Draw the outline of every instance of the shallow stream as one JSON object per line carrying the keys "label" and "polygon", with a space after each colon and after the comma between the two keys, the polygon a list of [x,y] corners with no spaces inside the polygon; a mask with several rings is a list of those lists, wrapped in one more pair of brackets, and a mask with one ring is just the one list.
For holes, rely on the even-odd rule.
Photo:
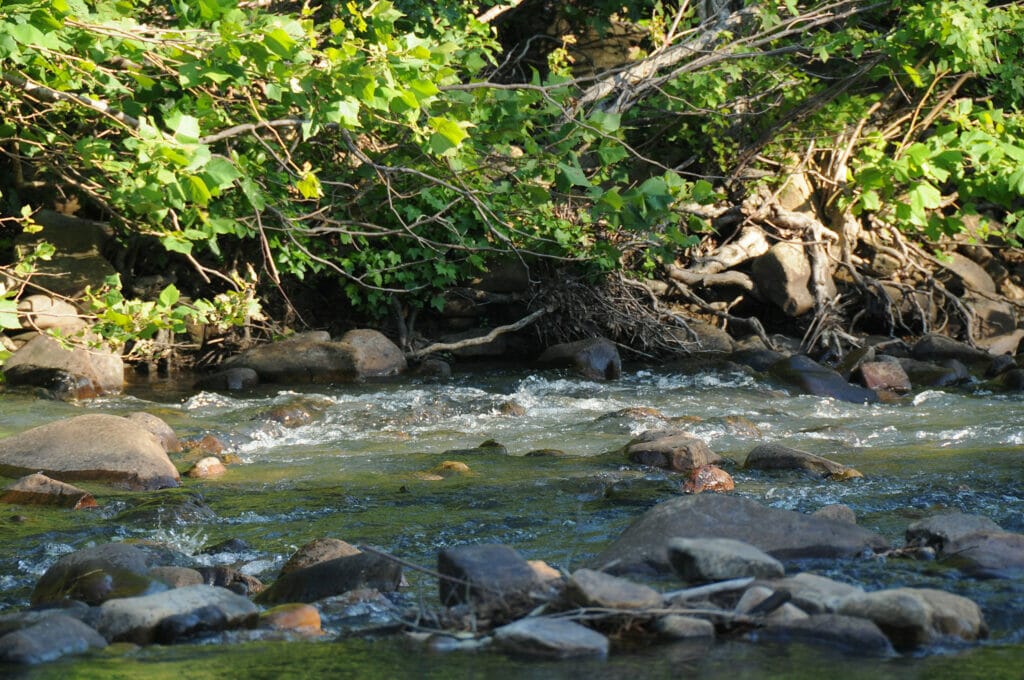
{"label": "shallow stream", "polygon": [[[214,434],[239,458],[220,479],[183,481],[183,488],[149,493],[114,492],[100,485],[79,484],[95,494],[101,508],[79,512],[10,506],[0,507],[0,609],[25,606],[34,582],[58,556],[88,545],[113,540],[162,542],[190,554],[230,538],[244,539],[252,549],[200,556],[208,564],[232,564],[269,583],[295,548],[324,535],[377,547],[431,568],[440,548],[467,542],[502,542],[565,571],[579,568],[648,507],[679,493],[680,477],[628,464],[617,450],[645,428],[684,427],[729,461],[738,492],[773,506],[809,512],[831,503],[849,504],[862,524],[899,545],[910,521],[947,509],[986,515],[1008,531],[1024,532],[1024,399],[985,392],[923,391],[895,404],[856,405],[789,393],[741,370],[690,367],[627,370],[617,382],[597,383],[556,372],[477,370],[444,383],[397,382],[254,392],[243,395],[196,394],[169,383],[135,387],[125,395],[76,406],[12,393],[0,394],[0,437],[88,410],[118,414],[144,409],[162,417],[185,439]],[[157,646],[126,653],[115,649],[90,658],[72,658],[22,672],[24,677],[189,678],[313,676],[352,677],[621,677],[640,668],[650,677],[806,678],[1018,678],[1024,665],[1024,582],[973,579],[935,563],[872,559],[793,565],[871,589],[901,585],[940,588],[973,598],[985,612],[992,636],[980,645],[885,660],[863,660],[798,645],[770,646],[731,641],[709,649],[664,645],[615,651],[608,660],[558,663],[511,659],[495,651],[440,654],[395,637],[338,637],[348,623],[327,618],[325,640]],[[866,478],[829,483],[800,475],[745,472],[738,465],[755,445],[770,441],[808,450],[857,468]],[[437,598],[432,578],[409,571],[409,600]],[[313,415],[309,424],[287,428],[267,416],[277,407]],[[446,459],[464,462],[471,473],[444,477],[430,472]],[[487,440],[500,442],[508,452],[470,450]],[[680,585],[668,581],[652,584],[667,591]]]}

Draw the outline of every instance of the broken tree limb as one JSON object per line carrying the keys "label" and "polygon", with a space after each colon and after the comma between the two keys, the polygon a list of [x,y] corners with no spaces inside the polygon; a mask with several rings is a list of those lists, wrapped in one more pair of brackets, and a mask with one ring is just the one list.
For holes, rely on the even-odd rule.
{"label": "broken tree limb", "polygon": [[696,259],[693,265],[687,269],[692,273],[703,274],[717,274],[766,253],[770,247],[766,234],[759,226],[751,224],[741,230],[736,240],[715,250],[707,256]]}
{"label": "broken tree limb", "polygon": [[435,343],[428,346],[408,353],[407,357],[411,359],[417,359],[429,354],[444,351],[451,351],[467,347],[487,344],[503,334],[520,330],[552,310],[548,308],[544,308],[535,311],[512,324],[495,328],[485,335],[449,343]]}
{"label": "broken tree limb", "polygon": [[745,291],[750,292],[754,290],[753,280],[745,273],[736,271],[727,271],[719,273],[704,273],[694,272],[670,263],[666,269],[669,277],[690,286],[713,287],[724,287],[728,286],[741,288]]}

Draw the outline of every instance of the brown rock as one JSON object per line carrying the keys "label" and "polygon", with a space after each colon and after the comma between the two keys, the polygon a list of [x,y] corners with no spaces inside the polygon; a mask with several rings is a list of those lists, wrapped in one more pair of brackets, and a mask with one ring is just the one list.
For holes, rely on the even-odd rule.
{"label": "brown rock", "polygon": [[89,398],[106,393],[119,393],[123,387],[124,364],[120,355],[101,349],[77,347],[69,350],[49,336],[39,334],[20,348],[6,360],[2,368],[7,384],[38,386],[56,391],[60,397],[79,398]]}
{"label": "brown rock", "polygon": [[98,507],[96,500],[90,493],[71,485],[51,479],[40,473],[35,473],[22,478],[7,488],[6,492],[0,495],[0,502],[13,504],[32,505],[51,505],[70,508],[75,510]]}
{"label": "brown rock", "polygon": [[199,460],[190,468],[186,474],[189,478],[202,479],[220,476],[226,473],[227,469],[219,458],[212,456],[208,456]]}
{"label": "brown rock", "polygon": [[585,607],[598,607],[616,609],[643,609],[659,607],[662,603],[662,597],[659,592],[648,586],[632,582],[626,579],[590,569],[579,569],[573,573],[567,584],[566,594],[573,603]]}
{"label": "brown rock", "polygon": [[735,486],[733,479],[725,470],[713,465],[705,465],[691,471],[690,476],[681,486],[681,492],[686,493],[700,493],[707,491],[720,493],[734,490]]}
{"label": "brown rock", "polygon": [[540,364],[574,369],[585,378],[596,380],[607,380],[616,379],[621,376],[622,365],[616,344],[605,338],[595,337],[574,342],[555,345],[546,349],[537,360]]}
{"label": "brown rock", "polygon": [[197,570],[185,567],[165,566],[158,566],[150,569],[148,575],[163,582],[172,588],[176,588],[204,584],[204,578],[202,574]]}
{"label": "brown rock", "polygon": [[308,567],[294,570],[282,575],[273,585],[262,592],[256,600],[264,604],[275,604],[293,602],[311,602],[363,588],[373,588],[385,592],[391,592],[397,589],[402,579],[401,567],[394,561],[372,552],[361,552],[357,554],[319,562]]}
{"label": "brown rock", "polygon": [[125,417],[138,424],[156,436],[161,442],[165,450],[169,453],[182,451],[182,447],[174,430],[160,417],[150,413],[138,411],[129,414]]}
{"label": "brown rock", "polygon": [[836,480],[848,479],[863,476],[858,471],[818,455],[773,443],[759,445],[751,450],[746,459],[744,466],[749,469],[774,470],[802,470]]}
{"label": "brown rock", "polygon": [[463,462],[446,460],[434,467],[430,472],[445,477],[469,474],[470,470],[469,466]]}
{"label": "brown rock", "polygon": [[867,593],[850,595],[841,602],[837,614],[865,618],[874,622],[887,636],[898,651],[938,642],[947,637],[970,641],[985,637],[988,631],[980,608],[969,599],[939,590],[920,588],[896,588]]}
{"label": "brown rock", "polygon": [[680,472],[686,472],[717,463],[721,460],[718,455],[714,454],[703,440],[689,435],[682,434],[655,439],[651,441],[631,444],[626,447],[626,452],[630,461],[644,465],[649,465]]}
{"label": "brown rock", "polygon": [[346,557],[358,554],[362,551],[343,540],[327,537],[315,539],[299,548],[289,559],[281,569],[281,575],[311,566],[318,563],[342,557]]}
{"label": "brown rock", "polygon": [[910,391],[911,387],[910,379],[900,364],[896,362],[884,361],[882,362],[866,362],[861,364],[859,368],[860,382],[869,389],[878,390],[889,390],[899,393],[904,393]]}
{"label": "brown rock", "polygon": [[259,617],[259,626],[271,629],[289,631],[314,636],[323,634],[320,614],[316,607],[303,603],[290,603],[276,606],[261,613]]}
{"label": "brown rock", "polygon": [[346,333],[341,337],[341,342],[352,347],[354,351],[354,359],[355,367],[359,377],[370,377],[394,375],[405,371],[408,367],[405,355],[399,347],[380,332],[372,329],[356,329]]}

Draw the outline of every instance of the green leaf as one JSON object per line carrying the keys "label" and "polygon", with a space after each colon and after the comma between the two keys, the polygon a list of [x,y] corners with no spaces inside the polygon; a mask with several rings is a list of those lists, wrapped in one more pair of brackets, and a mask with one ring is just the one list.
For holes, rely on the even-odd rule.
{"label": "green leaf", "polygon": [[879,195],[875,190],[868,190],[863,193],[861,197],[861,202],[863,209],[878,212],[881,208],[881,203]]}
{"label": "green leaf", "polygon": [[306,171],[302,176],[295,184],[301,195],[307,199],[314,199],[322,197],[323,193],[319,179],[313,171]]}
{"label": "green leaf", "polygon": [[0,328],[13,329],[21,329],[20,322],[17,313],[17,301],[8,299],[0,299]]}
{"label": "green leaf", "polygon": [[359,100],[349,96],[337,101],[331,103],[325,114],[326,119],[330,122],[341,125],[346,128],[350,129],[360,127],[359,114],[361,104]]}
{"label": "green leaf", "polygon": [[212,196],[206,184],[201,177],[194,175],[190,175],[186,177],[187,185],[187,189],[191,200],[201,206],[207,206]]}
{"label": "green leaf", "polygon": [[590,183],[587,178],[583,170],[578,166],[570,166],[559,162],[558,167],[560,184],[567,187],[576,186],[589,187]]}
{"label": "green leaf", "polygon": [[912,208],[915,212],[919,209],[935,209],[941,207],[942,197],[941,192],[928,182],[920,182],[910,190],[910,200]]}
{"label": "green leaf", "polygon": [[192,116],[184,114],[179,111],[175,111],[165,117],[165,121],[172,132],[176,140],[184,144],[193,144],[198,143],[200,135],[200,128],[198,119]]}
{"label": "green leaf", "polygon": [[235,180],[243,175],[232,162],[223,157],[212,157],[206,165],[204,169],[203,176],[209,186],[219,189],[222,189],[232,185]]}
{"label": "green leaf", "polygon": [[281,28],[275,28],[267,33],[264,39],[264,43],[269,50],[283,59],[290,57],[292,49],[296,44],[296,41]]}
{"label": "green leaf", "polygon": [[170,307],[177,303],[180,297],[180,294],[178,290],[173,284],[169,284],[160,294],[158,298],[158,304],[162,307]]}
{"label": "green leaf", "polygon": [[469,136],[465,129],[471,125],[465,122],[457,122],[447,118],[439,117],[433,117],[428,120],[429,126],[438,134],[445,138],[452,147],[457,147]]}
{"label": "green leaf", "polygon": [[192,242],[179,237],[173,234],[170,234],[161,238],[161,243],[166,250],[186,254],[191,254],[193,245]]}

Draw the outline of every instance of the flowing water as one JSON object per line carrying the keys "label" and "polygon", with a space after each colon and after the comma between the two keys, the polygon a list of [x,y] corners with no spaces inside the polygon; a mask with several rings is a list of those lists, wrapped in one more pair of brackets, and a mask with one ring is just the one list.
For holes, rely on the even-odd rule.
{"label": "flowing water", "polygon": [[[467,542],[501,542],[567,571],[583,565],[647,508],[680,492],[678,476],[628,464],[617,450],[645,428],[683,427],[738,464],[757,443],[772,441],[818,453],[861,470],[865,479],[830,483],[794,474],[749,473],[732,466],[737,492],[773,506],[807,512],[835,502],[850,505],[861,523],[899,545],[908,522],[948,508],[985,515],[1011,531],[1024,532],[1024,399],[985,392],[922,391],[896,404],[856,405],[789,393],[734,368],[684,367],[633,370],[615,382],[597,383],[556,372],[477,370],[444,383],[397,382],[254,392],[241,395],[185,392],[172,384],[141,386],[128,394],[75,406],[11,393],[0,395],[0,437],[86,410],[120,414],[143,409],[163,417],[185,439],[214,434],[239,458],[224,476],[211,480],[184,480],[182,489],[134,494],[86,484],[102,507],[87,511],[7,507],[0,510],[0,610],[25,606],[35,580],[63,553],[104,541],[156,541],[190,554],[231,537],[246,540],[251,549],[197,556],[207,564],[230,564],[269,583],[294,549],[315,538],[329,536],[381,548],[412,562],[433,567],[438,549]],[[884,660],[864,660],[802,646],[769,646],[733,641],[707,649],[663,644],[614,652],[608,660],[545,662],[509,658],[496,651],[433,653],[400,637],[363,638],[339,635],[361,623],[327,616],[325,641],[256,641],[110,650],[94,657],[69,659],[20,672],[24,677],[187,678],[312,676],[355,677],[621,677],[640,668],[650,677],[809,678],[910,678],[1020,677],[1024,654],[1024,583],[1006,580],[978,581],[935,563],[871,559],[795,565],[871,589],[901,585],[939,588],[974,598],[984,609],[992,634],[984,644]],[[406,605],[434,597],[436,583],[410,570]],[[286,428],[267,416],[276,409],[303,410],[315,416],[310,424]],[[462,461],[471,472],[443,477],[430,472],[445,460]],[[472,449],[492,439],[508,450]],[[680,585],[667,581],[653,585],[668,590]],[[512,402],[526,414],[507,415]],[[370,606],[361,624],[376,616]]]}

